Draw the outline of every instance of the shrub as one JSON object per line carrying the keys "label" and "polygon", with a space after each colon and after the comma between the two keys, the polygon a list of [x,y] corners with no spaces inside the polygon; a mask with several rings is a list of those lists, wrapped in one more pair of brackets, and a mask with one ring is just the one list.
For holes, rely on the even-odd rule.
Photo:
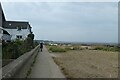
{"label": "shrub", "polygon": [[20,50],[18,42],[17,42],[13,41],[15,42],[6,43],[2,45],[2,50],[3,48],[2,54],[2,58],[5,59],[15,59],[21,55],[21,50]]}
{"label": "shrub", "polygon": [[119,51],[119,48],[115,47],[103,46],[97,46],[93,49],[96,50],[110,51]]}
{"label": "shrub", "polygon": [[73,47],[65,47],[65,50],[73,50]]}
{"label": "shrub", "polygon": [[51,46],[49,49],[50,51],[55,52],[66,52],[67,50],[63,48],[55,46]]}
{"label": "shrub", "polygon": [[103,48],[98,46],[93,49],[95,50],[102,50]]}
{"label": "shrub", "polygon": [[73,50],[79,50],[79,46],[75,46],[74,45]]}
{"label": "shrub", "polygon": [[31,38],[28,38],[24,41],[18,40],[10,42],[9,43],[3,42],[2,47],[2,59],[15,59],[27,52],[34,48],[36,45],[37,47],[37,43],[31,43],[33,42]]}

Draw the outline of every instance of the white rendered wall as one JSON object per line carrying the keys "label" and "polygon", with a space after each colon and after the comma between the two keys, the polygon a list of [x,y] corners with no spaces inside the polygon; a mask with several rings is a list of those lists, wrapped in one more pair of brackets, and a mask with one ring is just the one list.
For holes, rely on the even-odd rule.
{"label": "white rendered wall", "polygon": [[29,33],[30,35],[30,33],[29,29],[20,29],[22,30],[14,29],[4,29],[9,32],[7,33],[10,33],[11,36],[12,34],[11,40],[15,40],[17,35],[21,35],[22,36],[22,40],[23,38],[25,40],[27,37]]}
{"label": "white rendered wall", "polygon": [[2,39],[3,40],[7,41],[11,41],[11,35],[9,35],[3,34]]}
{"label": "white rendered wall", "polygon": [[0,40],[2,40],[3,32],[3,31],[0,27]]}
{"label": "white rendered wall", "polygon": [[2,26],[2,8],[0,6],[0,26]]}

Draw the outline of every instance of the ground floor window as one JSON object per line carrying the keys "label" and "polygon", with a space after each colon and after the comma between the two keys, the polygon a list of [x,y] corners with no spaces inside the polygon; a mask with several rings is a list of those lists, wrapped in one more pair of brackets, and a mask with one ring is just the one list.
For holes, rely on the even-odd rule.
{"label": "ground floor window", "polygon": [[18,39],[21,39],[22,37],[22,35],[16,35],[17,40]]}

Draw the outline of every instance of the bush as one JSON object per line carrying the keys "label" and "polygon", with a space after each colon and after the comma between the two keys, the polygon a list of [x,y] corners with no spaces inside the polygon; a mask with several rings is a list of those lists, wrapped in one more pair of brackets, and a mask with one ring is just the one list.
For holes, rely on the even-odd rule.
{"label": "bush", "polygon": [[73,50],[73,47],[65,47],[65,50]]}
{"label": "bush", "polygon": [[8,43],[4,42],[3,41],[2,48],[2,59],[15,59],[27,52],[31,50],[32,49],[37,46],[37,43],[35,42],[33,43],[32,39],[28,38],[24,41],[18,40],[18,39],[14,41]]}
{"label": "bush", "polygon": [[75,46],[74,45],[73,50],[79,50],[79,46]]}
{"label": "bush", "polygon": [[98,46],[93,49],[95,50],[102,50],[103,48]]}
{"label": "bush", "polygon": [[113,52],[118,51],[120,50],[116,47],[103,46],[97,46],[93,49],[95,50],[99,50],[108,51],[115,51]]}
{"label": "bush", "polygon": [[2,54],[2,58],[5,59],[14,59],[18,58],[21,54],[21,49],[18,47],[20,46],[19,43],[14,41],[14,42],[7,43],[3,43],[2,48],[3,49]]}
{"label": "bush", "polygon": [[55,46],[51,46],[49,49],[49,51],[56,52],[66,52],[67,50],[66,49]]}

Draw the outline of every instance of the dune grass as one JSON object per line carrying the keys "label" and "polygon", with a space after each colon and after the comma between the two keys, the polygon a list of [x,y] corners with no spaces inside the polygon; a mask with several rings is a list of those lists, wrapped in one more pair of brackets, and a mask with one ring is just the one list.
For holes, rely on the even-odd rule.
{"label": "dune grass", "polygon": [[57,46],[50,46],[49,49],[50,52],[65,52],[68,51],[64,48]]}

